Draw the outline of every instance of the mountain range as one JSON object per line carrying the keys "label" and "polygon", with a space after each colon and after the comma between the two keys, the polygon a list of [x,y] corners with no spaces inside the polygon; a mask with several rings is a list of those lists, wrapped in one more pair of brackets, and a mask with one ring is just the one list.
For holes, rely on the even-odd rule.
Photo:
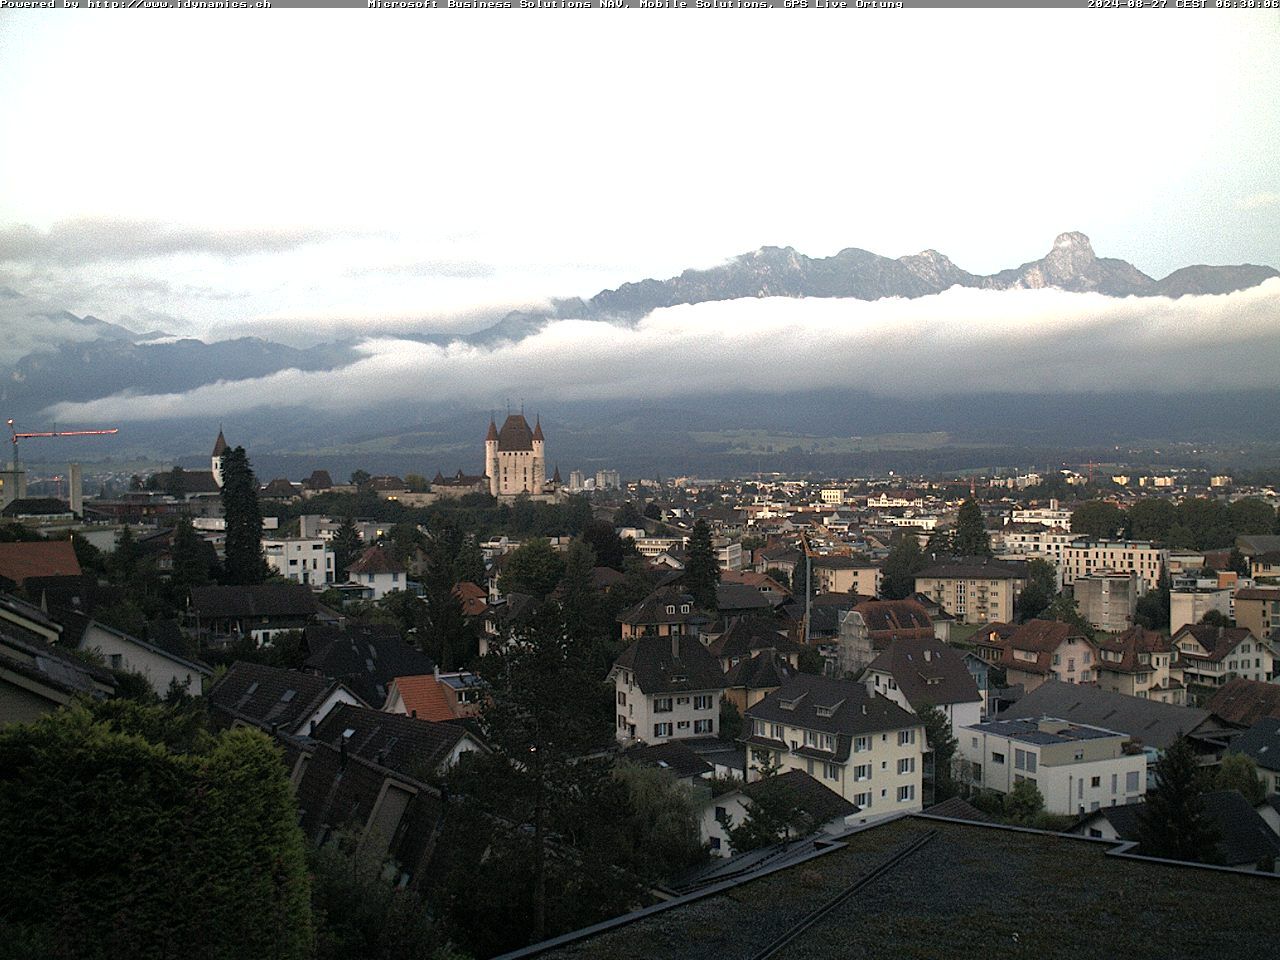
{"label": "mountain range", "polygon": [[[763,247],[708,269],[691,269],[668,279],[645,279],[582,298],[555,299],[545,310],[512,312],[491,326],[466,336],[396,332],[397,337],[433,344],[462,340],[480,347],[520,340],[557,319],[581,318],[629,326],[655,310],[673,306],[763,297],[876,299],[929,297],[955,287],[994,290],[1053,288],[1114,298],[1225,294],[1253,287],[1280,275],[1275,268],[1250,264],[1230,266],[1189,265],[1156,280],[1126,261],[1096,256],[1086,235],[1072,231],[1058,236],[1046,256],[990,275],[973,275],[934,249],[894,259],[851,247],[829,257],[812,258],[789,247]],[[0,346],[0,411],[35,430],[47,426],[47,409],[55,403],[90,400],[119,393],[143,395],[177,393],[215,382],[251,379],[283,370],[323,371],[346,366],[358,357],[359,338],[332,341],[301,349],[254,337],[207,342],[192,338],[174,338],[157,331],[140,334],[91,316],[79,317],[52,305],[0,287],[0,327],[10,332]],[[256,440],[273,443],[278,454],[293,449],[276,427],[286,422],[299,426],[307,421],[306,411],[296,410],[285,416],[277,412],[257,417]],[[159,441],[172,426],[155,423],[129,428],[155,450],[180,451],[185,447]],[[352,431],[368,432],[368,421],[355,416],[333,420],[334,442],[356,442]],[[312,442],[324,444],[324,429],[304,431]],[[579,429],[590,430],[589,415],[584,411]],[[923,429],[954,429],[922,422]],[[897,429],[888,417],[881,429]]]}

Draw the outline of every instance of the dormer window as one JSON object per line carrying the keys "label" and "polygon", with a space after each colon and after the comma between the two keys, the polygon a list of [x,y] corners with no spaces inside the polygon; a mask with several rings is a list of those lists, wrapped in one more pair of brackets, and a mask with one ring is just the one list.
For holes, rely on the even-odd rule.
{"label": "dormer window", "polygon": [[686,614],[690,612],[690,606],[687,604],[683,604],[681,607],[681,612]]}
{"label": "dormer window", "polygon": [[667,614],[671,615],[675,613],[675,605],[668,605],[666,609]]}

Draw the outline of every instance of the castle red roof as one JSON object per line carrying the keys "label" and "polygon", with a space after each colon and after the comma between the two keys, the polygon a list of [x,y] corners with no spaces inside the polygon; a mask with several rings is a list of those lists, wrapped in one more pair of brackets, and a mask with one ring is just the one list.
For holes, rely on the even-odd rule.
{"label": "castle red roof", "polygon": [[499,451],[531,451],[534,437],[525,417],[521,414],[511,414],[507,418],[497,436]]}

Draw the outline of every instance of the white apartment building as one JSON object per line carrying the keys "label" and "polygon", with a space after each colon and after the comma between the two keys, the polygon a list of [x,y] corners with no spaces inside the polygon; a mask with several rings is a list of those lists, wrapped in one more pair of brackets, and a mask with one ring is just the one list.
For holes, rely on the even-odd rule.
{"label": "white apartment building", "polygon": [[718,736],[719,704],[725,682],[719,663],[696,636],[674,633],[669,636],[642,636],[634,640],[616,660],[609,675],[615,686],[616,738],[623,743],[641,742],[653,744],[688,738]]}
{"label": "white apartment building", "polygon": [[1139,800],[1146,791],[1147,760],[1142,750],[1125,749],[1130,740],[1127,735],[1096,727],[1074,724],[1053,718],[995,721],[973,725],[959,731],[959,754],[962,759],[962,776],[974,785],[1009,794],[1017,783],[1026,779],[1034,783],[1044,799],[1046,812],[1065,815],[1079,815],[1107,806],[1121,805]]}
{"label": "white apartment building", "polygon": [[820,491],[820,499],[822,503],[827,504],[842,505],[845,501],[846,493],[844,489],[836,488],[825,488]]}
{"label": "white apartment building", "polygon": [[268,565],[274,572],[297,583],[312,585],[321,585],[333,583],[335,578],[334,556],[326,539],[316,538],[294,538],[263,540],[263,549]]}
{"label": "white apartment building", "polygon": [[762,767],[776,766],[780,772],[799,769],[859,808],[862,817],[873,818],[922,808],[923,757],[926,747],[924,728],[919,718],[862,683],[800,673],[745,712],[748,782],[760,779]]}
{"label": "white apartment building", "polygon": [[1085,538],[1078,535],[1060,531],[1046,530],[1033,532],[1017,531],[1005,531],[1000,534],[1003,545],[1003,553],[1007,555],[1020,555],[1028,558],[1037,557],[1048,560],[1058,565],[1062,564],[1067,547]]}
{"label": "white apartment building", "polygon": [[1095,541],[1079,540],[1065,546],[1062,552],[1061,567],[1064,584],[1071,584],[1079,577],[1086,576],[1101,570],[1124,572],[1137,572],[1145,583],[1147,589],[1156,589],[1167,562],[1168,550],[1154,546],[1150,541]]}
{"label": "white apartment building", "polygon": [[1058,501],[1054,499],[1047,508],[1035,508],[1013,509],[1009,522],[1016,523],[1039,524],[1046,527],[1069,531],[1071,524],[1071,510],[1060,507]]}
{"label": "white apartment building", "polygon": [[1209,611],[1216,611],[1228,618],[1232,616],[1231,605],[1231,593],[1229,589],[1195,588],[1170,591],[1170,632],[1175,633],[1184,626],[1198,624]]}

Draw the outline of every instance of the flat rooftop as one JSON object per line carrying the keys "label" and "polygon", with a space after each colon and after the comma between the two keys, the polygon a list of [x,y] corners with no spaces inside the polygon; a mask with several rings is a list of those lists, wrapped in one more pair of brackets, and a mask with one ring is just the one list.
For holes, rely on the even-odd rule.
{"label": "flat rooftop", "polygon": [[1039,728],[1042,721],[1032,719],[1024,720],[999,720],[970,726],[965,728],[984,732],[1022,742],[1040,745],[1045,745],[1126,736],[1123,734],[1099,728],[1074,724],[1064,721],[1054,721],[1054,732],[1047,732]]}
{"label": "flat rooftop", "polygon": [[[1274,921],[1271,910],[1242,907],[1274,903],[1280,889],[1277,877],[1148,861],[1109,854],[1115,843],[910,815],[847,835],[838,849],[701,898],[685,897],[666,908],[628,915],[611,927],[570,943],[556,941],[512,955],[605,960],[749,960],[851,884],[888,864],[886,869],[772,955],[781,960],[842,960],[846,958],[1035,958],[1039,960],[1112,960],[1116,958],[1274,958]],[[922,845],[893,862],[916,842]]]}

